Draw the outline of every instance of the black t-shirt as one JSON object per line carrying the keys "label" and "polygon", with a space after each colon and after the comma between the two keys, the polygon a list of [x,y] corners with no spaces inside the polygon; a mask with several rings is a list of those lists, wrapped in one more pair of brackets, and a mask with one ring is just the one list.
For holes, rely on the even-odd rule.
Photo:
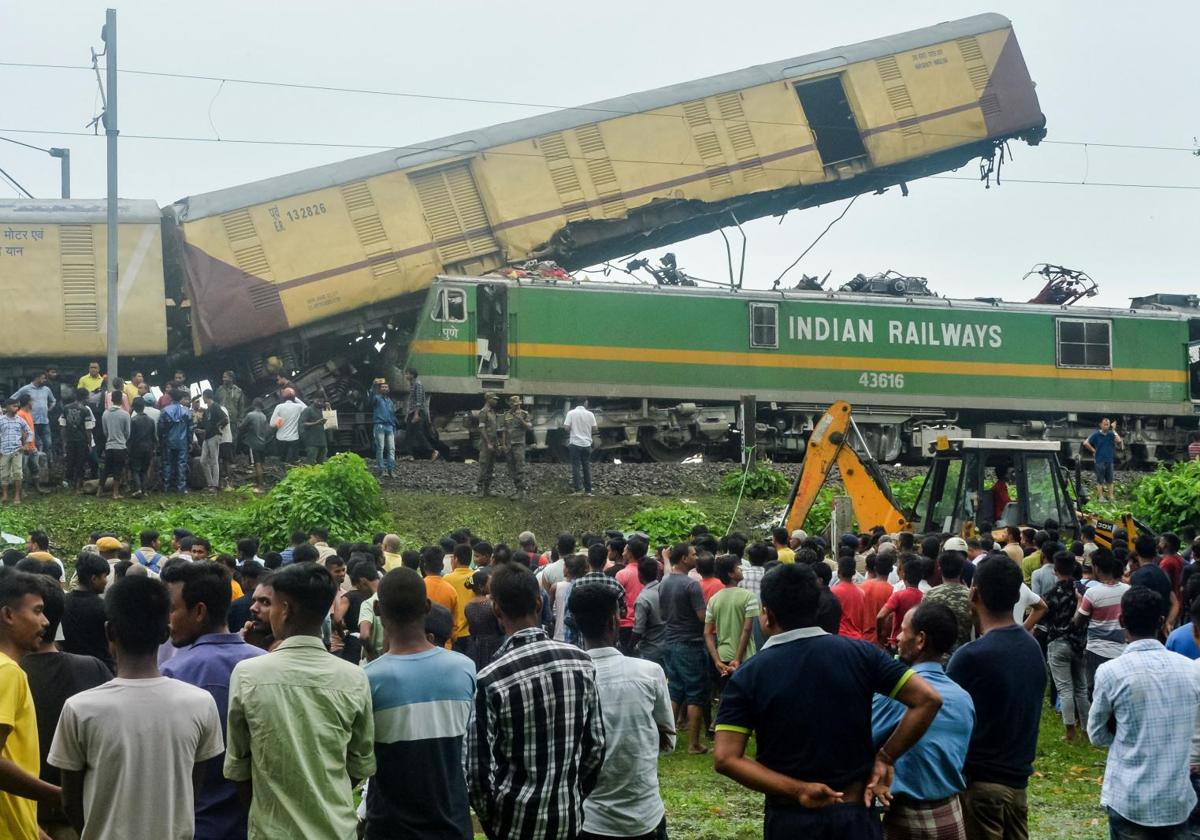
{"label": "black t-shirt", "polygon": [[[61,785],[61,772],[47,762],[47,758],[63,706],[68,698],[82,691],[101,685],[112,679],[113,675],[106,664],[95,657],[55,652],[24,655],[19,663],[27,676],[34,705],[40,745],[41,763],[40,779],[51,784]],[[65,820],[65,815],[57,803],[39,803],[39,822]]]}
{"label": "black t-shirt", "polygon": [[700,584],[685,574],[671,572],[664,576],[659,587],[660,607],[666,628],[666,640],[668,644],[703,642],[704,623],[697,612],[702,615],[705,609],[705,602]]}
{"label": "black t-shirt", "polygon": [[1169,613],[1172,589],[1169,578],[1159,566],[1151,563],[1146,563],[1131,573],[1130,580],[1130,586],[1141,586],[1151,589],[1160,595],[1162,600],[1162,613],[1164,617]]}
{"label": "black t-shirt", "polygon": [[130,420],[131,424],[127,444],[129,450],[142,452],[153,450],[155,443],[155,437],[156,431],[154,421],[142,412],[135,412]]}
{"label": "black t-shirt", "polygon": [[808,628],[792,641],[767,645],[735,671],[722,695],[716,729],[756,733],[758,761],[766,767],[796,779],[823,783],[836,788],[867,780],[875,757],[871,724],[874,693],[893,697],[907,680],[908,666],[889,657],[870,643],[824,633],[818,628]]}
{"label": "black t-shirt", "polygon": [[238,632],[244,627],[246,622],[252,620],[252,615],[250,609],[253,602],[252,592],[239,598],[232,601],[228,615],[228,619],[229,627],[232,632]]}
{"label": "black t-shirt", "polygon": [[948,663],[947,674],[971,695],[975,708],[975,723],[964,768],[966,780],[1000,784],[1021,790],[1027,786],[1037,748],[1037,741],[1046,682],[1046,670],[1039,645],[1023,627],[1015,625],[991,630],[982,637],[959,648]]}
{"label": "black t-shirt", "polygon": [[61,625],[64,638],[62,647],[65,652],[95,657],[103,661],[115,674],[115,663],[111,657],[105,633],[106,614],[102,597],[96,593],[77,590],[66,593],[65,607]]}

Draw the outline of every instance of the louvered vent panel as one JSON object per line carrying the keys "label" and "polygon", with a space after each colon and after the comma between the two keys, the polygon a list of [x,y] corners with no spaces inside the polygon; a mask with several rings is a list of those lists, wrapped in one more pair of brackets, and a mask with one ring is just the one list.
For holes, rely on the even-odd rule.
{"label": "louvered vent panel", "polygon": [[342,187],[341,192],[357,237],[365,255],[368,259],[373,276],[377,279],[386,278],[401,272],[399,264],[391,254],[391,245],[372,194],[366,182],[356,182]]}
{"label": "louvered vent panel", "polygon": [[571,159],[565,139],[561,133],[557,133],[539,138],[537,143],[546,160],[552,183],[568,221],[590,218],[590,212],[584,203],[586,199],[575,165],[575,161]]}
{"label": "louvered vent panel", "polygon": [[887,57],[876,61],[877,69],[881,79],[886,84],[891,84],[903,80],[896,57]]}
{"label": "louvered vent panel", "polygon": [[442,169],[419,173],[412,176],[427,222],[433,235],[440,259],[444,264],[456,262],[475,256],[488,255],[499,251],[499,246],[493,236],[487,215],[470,170],[469,163],[461,163]]}
{"label": "louvered vent panel", "polygon": [[262,246],[256,243],[248,247],[233,251],[238,267],[247,273],[264,279],[271,271]]}
{"label": "louvered vent panel", "polygon": [[247,209],[226,214],[222,216],[222,222],[228,238],[231,242],[249,239],[256,239],[257,235],[250,215]]}
{"label": "louvered vent panel", "polygon": [[63,326],[65,331],[96,332],[99,328],[97,298],[98,293],[93,228],[89,225],[65,225],[60,228],[59,244],[62,285]]}
{"label": "louvered vent panel", "polygon": [[990,75],[986,66],[982,65],[968,66],[968,76],[976,92],[981,92],[986,88]]}
{"label": "louvered vent panel", "polygon": [[364,248],[387,243],[387,236],[378,215],[374,214],[353,219],[353,225],[360,241]]}
{"label": "louvered vent panel", "polygon": [[983,62],[983,57],[982,50],[976,37],[973,36],[959,39],[957,41],[963,60],[967,62]]}
{"label": "louvered vent panel", "polygon": [[740,94],[732,93],[716,97],[717,106],[724,124],[726,134],[735,156],[742,165],[741,172],[744,179],[748,181],[761,177],[763,172],[758,149],[744,111]]}
{"label": "louvered vent panel", "polygon": [[1003,112],[998,97],[993,93],[989,93],[980,98],[980,106],[986,118],[994,118],[998,116]]}
{"label": "louvered vent panel", "polygon": [[280,308],[282,306],[277,287],[272,284],[255,284],[249,287],[248,293],[254,309],[261,311]]}
{"label": "louvered vent panel", "polygon": [[600,212],[602,218],[619,218],[627,214],[627,207],[621,195],[621,188],[611,161],[599,125],[592,124],[575,129],[576,139],[585,156],[585,167],[593,190],[597,193],[601,202]]}
{"label": "louvered vent panel", "polygon": [[365,181],[343,186],[341,191],[348,210],[352,213],[365,210],[375,212],[375,205],[369,189]]}
{"label": "louvered vent panel", "polygon": [[711,121],[709,116],[706,102],[702,100],[691,102],[683,105],[685,118],[689,125],[693,127],[708,125]]}
{"label": "louvered vent panel", "polygon": [[708,104],[705,99],[683,104],[685,119],[691,131],[695,147],[708,178],[709,187],[716,188],[732,185],[732,178],[726,168],[729,163],[719,138],[715,131],[710,117]]}

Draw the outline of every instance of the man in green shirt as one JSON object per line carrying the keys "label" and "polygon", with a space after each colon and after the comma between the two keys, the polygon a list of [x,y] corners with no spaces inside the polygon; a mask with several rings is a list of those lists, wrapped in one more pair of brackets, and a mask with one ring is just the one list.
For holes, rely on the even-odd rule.
{"label": "man in green shirt", "polygon": [[738,586],[742,576],[740,562],[735,556],[726,554],[717,558],[715,565],[716,577],[724,584],[724,588],[713,595],[706,606],[705,629],[705,639],[709,654],[719,674],[725,678],[734,672],[741,663],[753,656],[756,650],[751,631],[760,611],[757,599],[753,593]]}
{"label": "man in green shirt", "polygon": [[352,792],[357,783],[375,773],[373,707],[368,679],[360,667],[329,654],[321,641],[322,624],[338,590],[329,571],[315,563],[302,561],[283,568],[262,586],[271,589],[270,625],[278,645],[272,653],[240,662],[233,670],[229,691],[228,742],[224,768],[225,777],[236,782],[243,803],[249,805],[248,838],[357,840],[357,819]]}
{"label": "man in green shirt", "polygon": [[317,394],[311,397],[309,403],[302,412],[300,418],[302,444],[305,449],[306,459],[313,464],[322,463],[327,458],[327,440],[324,413],[325,403],[323,395]]}

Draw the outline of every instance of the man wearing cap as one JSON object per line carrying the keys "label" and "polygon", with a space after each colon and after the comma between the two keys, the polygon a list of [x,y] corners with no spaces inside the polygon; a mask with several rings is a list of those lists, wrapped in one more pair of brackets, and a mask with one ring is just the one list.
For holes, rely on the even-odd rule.
{"label": "man wearing cap", "polygon": [[526,434],[534,428],[527,413],[523,410],[520,396],[512,394],[509,398],[509,409],[503,417],[501,441],[502,448],[507,452],[507,466],[514,488],[514,498],[522,498],[528,494],[525,472],[525,460]]}
{"label": "man wearing cap", "polygon": [[478,484],[478,493],[482,496],[491,496],[490,487],[494,470],[494,460],[499,455],[503,455],[502,441],[499,434],[499,421],[495,409],[498,403],[498,396],[493,392],[486,392],[485,397],[485,405],[478,413],[478,426],[480,437],[478,446],[480,470]]}
{"label": "man wearing cap", "polygon": [[395,407],[390,397],[390,387],[385,378],[376,378],[369,396],[369,404],[373,413],[373,429],[377,467],[382,475],[392,478],[396,469],[395,452],[395,440],[396,420]]}
{"label": "man wearing cap", "polygon": [[276,439],[281,446],[283,460],[288,463],[294,462],[299,452],[300,426],[300,418],[305,408],[304,404],[296,399],[295,391],[288,386],[281,391],[282,400],[275,408],[270,420],[271,426],[276,429]]}

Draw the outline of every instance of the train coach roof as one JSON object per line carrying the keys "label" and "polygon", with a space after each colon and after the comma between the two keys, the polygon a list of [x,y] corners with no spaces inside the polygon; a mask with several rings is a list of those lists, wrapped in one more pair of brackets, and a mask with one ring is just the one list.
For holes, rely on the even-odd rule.
{"label": "train coach roof", "polygon": [[334,163],[207,193],[181,198],[171,208],[180,222],[218,215],[238,209],[359,180],[405,168],[427,164],[628,114],[646,111],[916,49],[920,47],[1006,28],[1012,24],[1005,16],[991,12],[819,52],[553,112]]}
{"label": "train coach roof", "polygon": [[[0,225],[25,224],[104,224],[107,218],[107,205],[105,199],[0,199]],[[118,199],[118,223],[149,223],[158,224],[161,220],[161,212],[155,201],[147,199]]]}
{"label": "train coach roof", "polygon": [[726,286],[698,287],[660,286],[655,284],[608,280],[586,280],[579,282],[549,281],[537,278],[516,280],[494,275],[472,276],[438,275],[433,282],[435,287],[442,284],[465,285],[499,284],[520,287],[555,288],[578,292],[603,291],[664,296],[685,296],[743,300],[749,302],[774,303],[788,301],[828,302],[849,305],[864,305],[947,310],[1055,314],[1062,317],[1097,318],[1128,317],[1177,321],[1195,319],[1196,311],[1178,309],[1039,304],[988,299],[950,298],[927,296],[908,297],[833,291],[742,289],[735,292]]}

